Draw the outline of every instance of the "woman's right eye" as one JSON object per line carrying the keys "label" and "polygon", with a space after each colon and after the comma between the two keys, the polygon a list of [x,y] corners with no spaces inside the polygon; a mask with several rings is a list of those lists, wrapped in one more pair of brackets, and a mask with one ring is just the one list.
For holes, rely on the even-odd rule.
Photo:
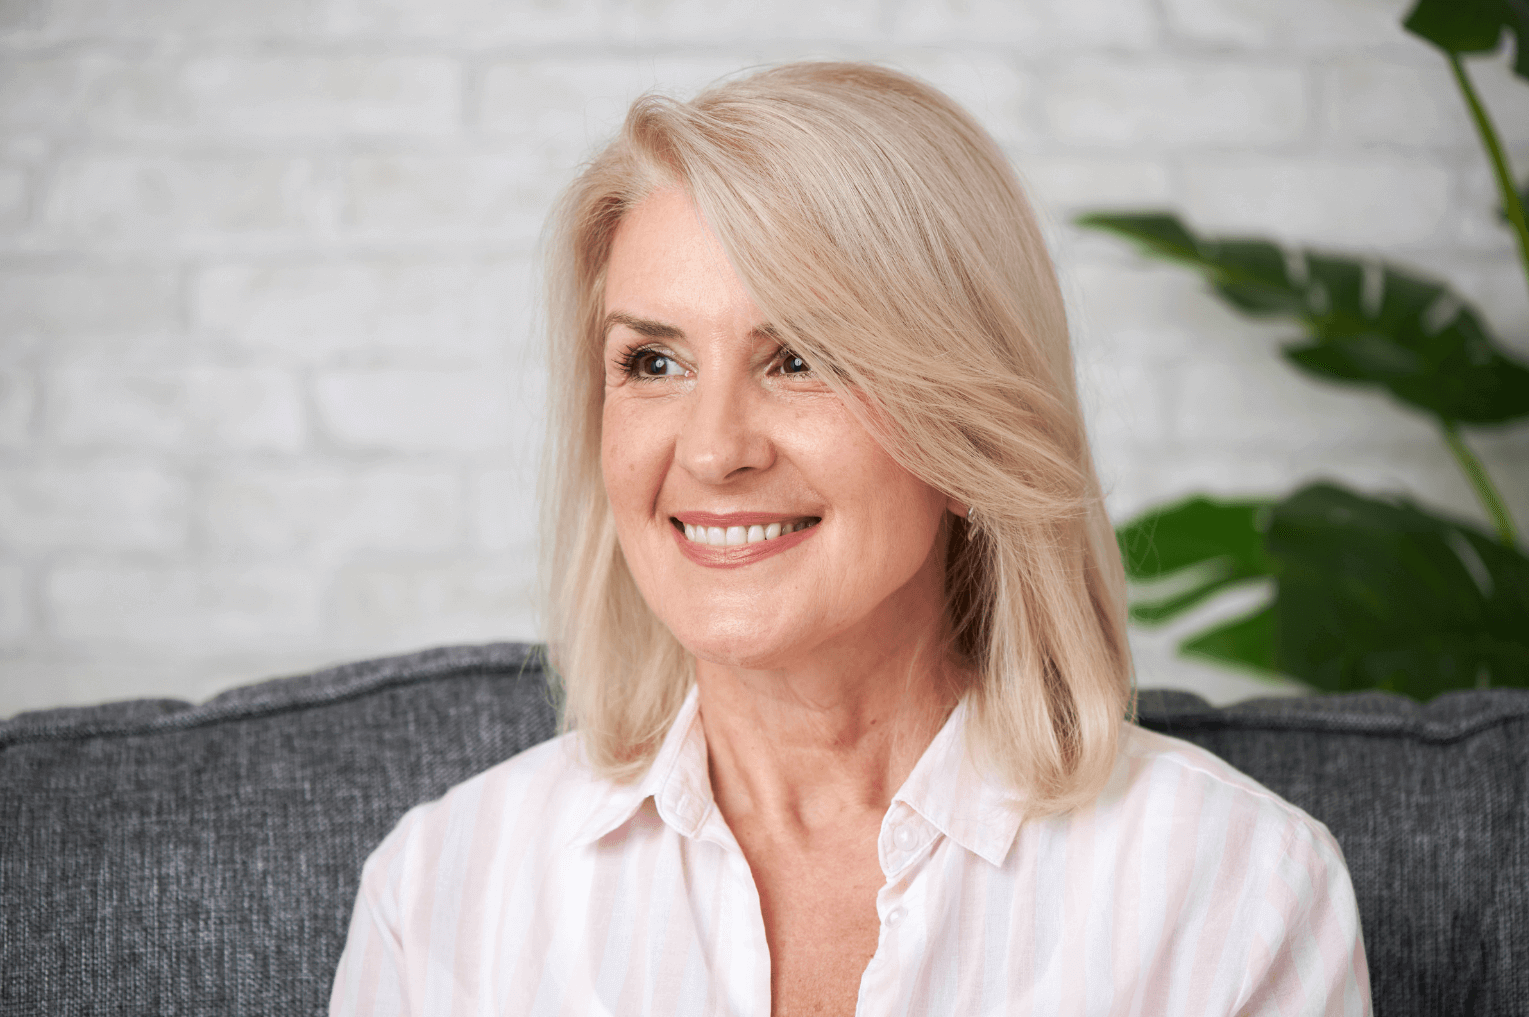
{"label": "woman's right eye", "polygon": [[684,368],[666,351],[650,349],[640,349],[629,352],[621,358],[621,367],[629,377],[651,379],[664,377],[681,376],[685,373]]}

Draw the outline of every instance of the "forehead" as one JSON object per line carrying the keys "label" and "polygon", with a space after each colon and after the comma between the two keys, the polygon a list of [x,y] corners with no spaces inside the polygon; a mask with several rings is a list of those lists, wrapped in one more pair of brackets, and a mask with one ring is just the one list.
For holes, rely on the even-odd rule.
{"label": "forehead", "polygon": [[613,315],[670,323],[686,332],[699,327],[729,327],[741,323],[750,330],[761,322],[757,307],[736,274],[722,246],[686,194],[674,188],[662,188],[652,193],[624,216],[613,240],[605,276],[603,317],[610,320]]}

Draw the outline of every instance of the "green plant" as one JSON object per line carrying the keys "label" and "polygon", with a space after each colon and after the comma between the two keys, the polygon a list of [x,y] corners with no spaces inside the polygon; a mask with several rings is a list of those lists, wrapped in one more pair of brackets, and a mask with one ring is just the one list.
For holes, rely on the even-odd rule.
{"label": "green plant", "polygon": [[[1452,688],[1529,685],[1529,561],[1518,547],[1516,524],[1486,469],[1466,443],[1461,429],[1529,418],[1529,366],[1509,354],[1490,333],[1481,316],[1445,286],[1390,264],[1308,250],[1286,251],[1262,239],[1198,237],[1169,213],[1082,215],[1079,224],[1123,236],[1149,254],[1198,271],[1217,295],[1247,315],[1294,320],[1305,334],[1282,349],[1287,361],[1304,373],[1330,382],[1383,390],[1406,407],[1431,417],[1493,524],[1495,537],[1467,522],[1430,512],[1404,499],[1367,496],[1330,484],[1310,485],[1280,500],[1220,501],[1200,496],[1149,511],[1118,530],[1133,593],[1132,619],[1145,625],[1162,623],[1234,587],[1263,582],[1273,586],[1269,601],[1251,613],[1186,639],[1180,651],[1260,672],[1287,674],[1321,690],[1388,689],[1425,699]],[[1405,28],[1443,50],[1492,165],[1504,212],[1529,281],[1529,224],[1496,131],[1469,78],[1463,54],[1497,51],[1505,31],[1517,37],[1515,73],[1529,80],[1529,5],[1522,0],[1421,0],[1407,17]]]}

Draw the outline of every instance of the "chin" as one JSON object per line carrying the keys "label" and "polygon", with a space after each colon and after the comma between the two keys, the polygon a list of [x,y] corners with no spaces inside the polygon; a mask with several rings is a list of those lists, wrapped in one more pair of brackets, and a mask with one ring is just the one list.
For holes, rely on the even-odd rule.
{"label": "chin", "polygon": [[798,632],[760,632],[757,625],[731,624],[725,623],[702,627],[690,626],[679,628],[671,626],[671,630],[686,650],[699,660],[718,666],[751,670],[768,670],[781,666],[806,648],[807,643]]}

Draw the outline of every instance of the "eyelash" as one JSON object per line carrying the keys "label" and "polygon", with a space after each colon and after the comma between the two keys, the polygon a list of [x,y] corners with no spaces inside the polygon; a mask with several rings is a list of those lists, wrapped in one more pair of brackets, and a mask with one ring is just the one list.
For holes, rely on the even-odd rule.
{"label": "eyelash", "polygon": [[[636,380],[657,380],[660,376],[649,376],[641,374],[639,369],[645,357],[655,354],[674,360],[672,354],[660,347],[649,345],[628,348],[616,357],[616,366],[626,377]],[[793,359],[801,360],[806,370],[791,376],[812,373],[811,366],[802,358],[787,347],[781,346],[770,363],[774,365]]]}

